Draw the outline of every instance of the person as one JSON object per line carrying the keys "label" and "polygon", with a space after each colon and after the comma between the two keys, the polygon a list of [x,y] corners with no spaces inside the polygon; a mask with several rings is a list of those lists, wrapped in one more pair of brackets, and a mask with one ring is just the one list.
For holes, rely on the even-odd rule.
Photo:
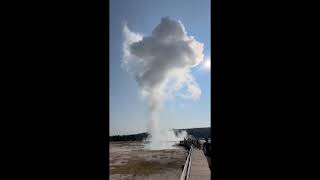
{"label": "person", "polygon": [[195,140],[195,147],[199,149],[199,139],[197,137]]}
{"label": "person", "polygon": [[192,143],[193,147],[196,147],[196,141],[194,137],[192,140]]}
{"label": "person", "polygon": [[210,153],[211,147],[209,146],[211,146],[209,142],[208,143],[208,138],[205,138],[205,144],[204,142],[203,147],[204,155],[206,156],[210,170],[211,170],[211,151]]}

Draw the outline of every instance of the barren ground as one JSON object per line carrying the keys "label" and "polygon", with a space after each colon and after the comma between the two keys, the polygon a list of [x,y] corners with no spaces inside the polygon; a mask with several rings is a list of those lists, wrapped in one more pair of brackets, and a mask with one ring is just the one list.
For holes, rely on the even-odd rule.
{"label": "barren ground", "polygon": [[177,147],[177,149],[159,150],[152,150],[143,149],[143,142],[133,141],[131,142],[111,142],[109,151],[110,175],[110,180],[122,180],[126,179],[143,180],[156,180],[161,179],[172,180],[179,179],[182,172],[182,166],[185,162],[186,158],[188,152],[181,147]]}

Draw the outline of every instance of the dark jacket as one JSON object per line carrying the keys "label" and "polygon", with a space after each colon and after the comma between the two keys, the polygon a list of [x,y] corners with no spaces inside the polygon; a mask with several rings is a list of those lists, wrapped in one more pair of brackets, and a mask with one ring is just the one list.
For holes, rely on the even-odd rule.
{"label": "dark jacket", "polygon": [[211,144],[207,142],[206,141],[203,145],[203,149],[205,156],[211,156]]}

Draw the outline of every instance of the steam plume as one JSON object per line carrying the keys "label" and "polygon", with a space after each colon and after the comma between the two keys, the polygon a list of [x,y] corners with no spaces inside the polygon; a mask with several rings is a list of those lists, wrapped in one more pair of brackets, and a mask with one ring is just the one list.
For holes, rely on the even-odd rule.
{"label": "steam plume", "polygon": [[155,27],[150,36],[144,36],[141,34],[130,31],[126,24],[123,26],[123,35],[124,39],[123,46],[123,52],[122,67],[124,68],[133,75],[139,86],[141,95],[145,98],[149,108],[149,119],[148,132],[151,136],[150,138],[151,144],[159,144],[163,141],[165,141],[160,131],[157,113],[164,101],[169,98],[172,99],[177,96],[183,98],[196,100],[200,97],[201,91],[199,87],[191,73],[191,69],[200,64],[204,57],[203,52],[203,44],[195,40],[195,38],[187,35],[185,28],[181,22],[173,20],[167,17],[161,19],[160,24]]}

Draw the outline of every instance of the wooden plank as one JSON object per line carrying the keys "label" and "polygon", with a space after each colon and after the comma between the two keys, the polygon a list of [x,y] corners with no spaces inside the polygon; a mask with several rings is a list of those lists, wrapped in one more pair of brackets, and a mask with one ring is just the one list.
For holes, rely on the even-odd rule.
{"label": "wooden plank", "polygon": [[192,153],[191,173],[191,180],[210,180],[211,178],[211,172],[209,168],[207,160],[202,150],[194,149]]}

